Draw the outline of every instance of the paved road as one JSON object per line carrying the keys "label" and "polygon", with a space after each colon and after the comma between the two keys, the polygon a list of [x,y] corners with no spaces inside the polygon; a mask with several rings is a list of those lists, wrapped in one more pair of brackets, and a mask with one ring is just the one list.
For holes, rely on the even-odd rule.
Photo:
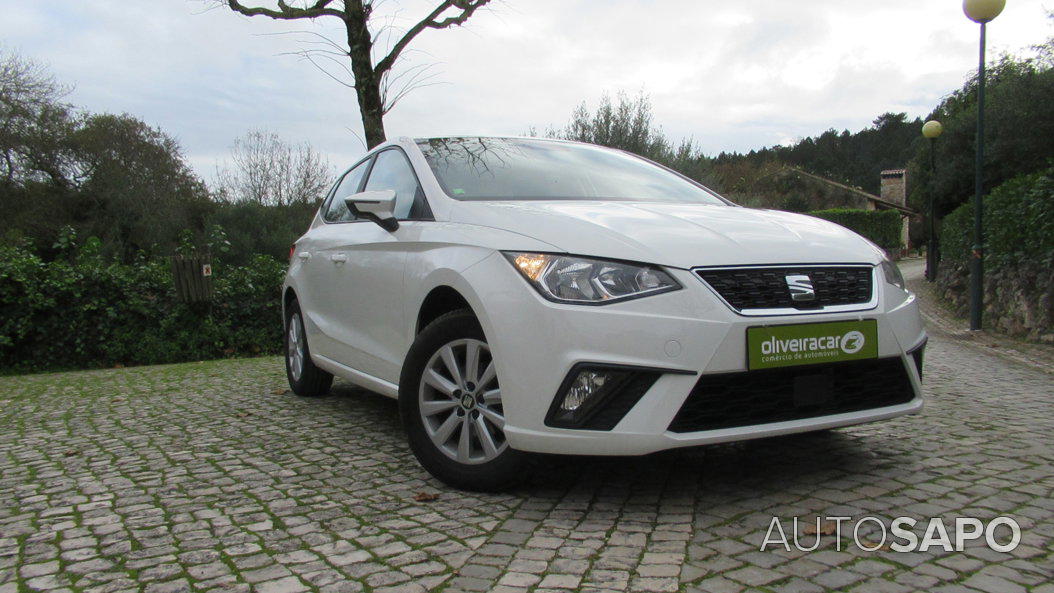
{"label": "paved road", "polygon": [[[403,443],[394,402],[340,383],[328,397],[302,400],[286,392],[279,360],[272,358],[6,378],[0,381],[0,593],[32,591],[256,591],[266,593],[350,591],[811,591],[815,590],[1054,592],[1054,379],[938,334],[927,351],[927,408],[918,416],[832,432],[661,454],[645,458],[541,460],[538,475],[520,489],[501,495],[466,494],[445,488],[419,469]],[[845,532],[840,542],[826,535],[817,551],[759,550],[774,515],[789,522],[837,515],[930,518],[1013,516],[1022,528],[1022,542],[1012,553],[998,553],[971,541],[963,552],[861,551]],[[865,546],[877,542],[876,525],[865,523]],[[422,492],[439,494],[436,500],[416,500]]]}

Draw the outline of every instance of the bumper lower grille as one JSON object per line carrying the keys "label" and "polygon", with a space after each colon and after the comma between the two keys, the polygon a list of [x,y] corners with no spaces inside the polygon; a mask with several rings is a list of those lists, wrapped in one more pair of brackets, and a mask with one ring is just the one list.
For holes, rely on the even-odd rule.
{"label": "bumper lower grille", "polygon": [[669,426],[670,431],[680,433],[748,426],[854,412],[906,403],[914,399],[914,393],[905,365],[900,357],[710,375],[702,376]]}
{"label": "bumper lower grille", "polygon": [[[789,267],[700,269],[695,272],[706,282],[733,308],[739,311],[763,309],[787,309],[808,310],[843,305],[865,305],[873,299],[873,266],[847,266],[825,267],[803,266]],[[808,276],[815,293],[815,298],[807,301],[797,301],[792,299],[787,276]]]}

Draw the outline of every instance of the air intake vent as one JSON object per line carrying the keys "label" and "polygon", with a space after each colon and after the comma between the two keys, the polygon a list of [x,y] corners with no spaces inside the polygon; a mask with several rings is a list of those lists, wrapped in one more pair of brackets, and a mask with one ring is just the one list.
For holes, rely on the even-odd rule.
{"label": "air intake vent", "polygon": [[910,402],[915,396],[903,362],[899,357],[745,372],[702,375],[669,427],[670,431],[680,433],[749,426],[874,409]]}

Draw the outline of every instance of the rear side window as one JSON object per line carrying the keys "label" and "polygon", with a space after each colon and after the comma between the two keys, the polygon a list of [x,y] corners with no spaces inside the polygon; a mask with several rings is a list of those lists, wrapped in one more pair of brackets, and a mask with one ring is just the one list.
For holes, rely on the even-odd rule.
{"label": "rear side window", "polygon": [[402,152],[396,149],[389,149],[378,154],[364,191],[383,190],[394,190],[396,195],[395,218],[402,220],[431,220],[433,216],[412,167]]}
{"label": "rear side window", "polygon": [[355,216],[349,210],[344,202],[344,199],[358,192],[363,178],[367,170],[370,160],[367,159],[344,175],[326,208],[322,218],[328,222],[347,222],[355,220]]}

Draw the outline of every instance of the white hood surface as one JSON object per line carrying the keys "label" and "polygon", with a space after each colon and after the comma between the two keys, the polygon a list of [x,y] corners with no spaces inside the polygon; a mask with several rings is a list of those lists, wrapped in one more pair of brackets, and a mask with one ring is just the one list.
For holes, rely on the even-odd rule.
{"label": "white hood surface", "polygon": [[793,213],[718,205],[616,201],[463,201],[451,214],[452,221],[505,229],[543,241],[571,254],[637,261],[681,268],[701,266],[824,263],[878,263],[883,255],[874,245],[843,227],[820,219]]}

